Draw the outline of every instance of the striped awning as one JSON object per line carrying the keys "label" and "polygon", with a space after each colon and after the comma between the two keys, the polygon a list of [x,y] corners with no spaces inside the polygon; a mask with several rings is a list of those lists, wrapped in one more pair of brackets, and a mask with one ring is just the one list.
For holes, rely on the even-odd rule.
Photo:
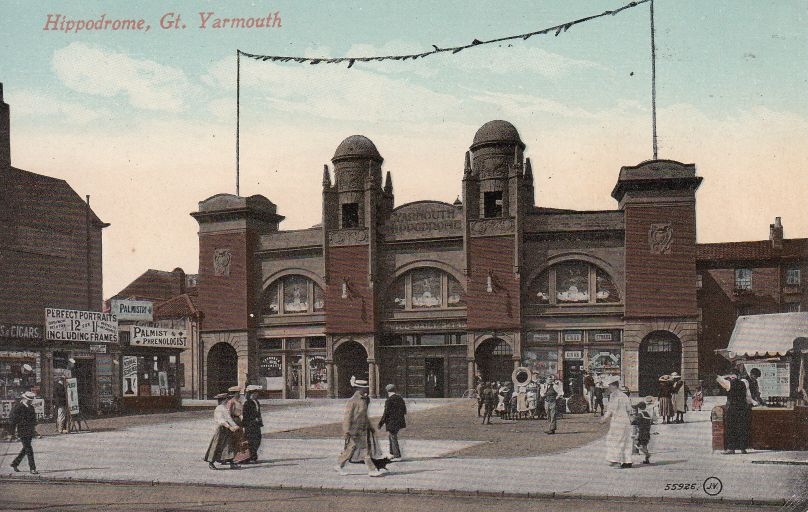
{"label": "striped awning", "polygon": [[727,348],[716,351],[728,359],[777,357],[785,355],[793,350],[796,339],[808,337],[808,312],[740,316],[737,320]]}

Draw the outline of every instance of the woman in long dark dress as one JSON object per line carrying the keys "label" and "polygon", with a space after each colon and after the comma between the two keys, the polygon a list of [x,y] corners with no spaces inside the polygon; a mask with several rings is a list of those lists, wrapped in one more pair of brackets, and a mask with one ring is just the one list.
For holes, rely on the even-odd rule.
{"label": "woman in long dark dress", "polygon": [[720,376],[716,379],[719,385],[727,391],[727,397],[725,417],[725,454],[734,454],[736,450],[740,450],[743,454],[747,453],[751,423],[751,407],[752,401],[747,384],[744,380],[739,378],[739,370],[733,370],[731,375],[724,377]]}
{"label": "woman in long dark dress", "polygon": [[659,389],[658,396],[660,415],[662,417],[663,423],[670,423],[674,415],[674,412],[672,400],[672,395],[673,391],[671,379],[670,375],[664,375],[659,378]]}
{"label": "woman in long dark dress", "polygon": [[216,429],[210,443],[204,458],[208,463],[210,469],[218,469],[214,463],[216,462],[229,464],[231,469],[235,469],[238,467],[233,460],[236,454],[235,437],[234,433],[240,429],[231,416],[227,402],[230,395],[223,393],[215,397],[218,401],[218,405],[214,411],[214,421],[216,425]]}

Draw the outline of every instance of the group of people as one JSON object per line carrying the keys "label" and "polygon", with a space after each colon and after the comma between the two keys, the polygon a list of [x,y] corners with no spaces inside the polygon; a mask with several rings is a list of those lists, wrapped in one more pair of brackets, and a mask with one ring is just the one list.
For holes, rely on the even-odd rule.
{"label": "group of people", "polygon": [[[558,402],[564,393],[561,381],[553,377],[541,377],[536,381],[532,381],[525,385],[525,393],[519,395],[511,383],[487,382],[480,382],[477,387],[478,405],[477,415],[482,417],[482,424],[490,425],[493,413],[497,412],[502,418],[515,411],[526,411],[538,418],[546,418],[548,422],[547,434],[554,434],[557,427],[557,422],[560,412]],[[525,402],[521,406],[517,403],[520,398]]]}
{"label": "group of people", "polygon": [[[403,460],[398,439],[399,430],[407,427],[405,417],[407,413],[405,401],[397,392],[394,384],[388,384],[385,388],[388,396],[385,402],[384,412],[376,428],[371,423],[368,411],[370,401],[368,381],[351,377],[351,384],[355,392],[348,401],[345,408],[342,427],[344,438],[344,447],[338,458],[338,464],[334,470],[341,475],[347,475],[346,464],[350,462],[365,464],[370,477],[381,477],[388,471],[387,467],[388,463]],[[388,430],[389,456],[385,455],[379,445],[375,431],[384,427]]]}
{"label": "group of people", "polygon": [[245,400],[241,400],[241,391],[238,386],[230,387],[227,393],[222,393],[216,396],[218,404],[214,411],[214,420],[216,427],[204,459],[212,470],[220,469],[214,464],[227,464],[230,469],[238,469],[242,463],[258,463],[258,452],[261,442],[261,430],[263,423],[260,404],[257,399],[257,391],[261,390],[260,386],[249,385],[245,389]]}
{"label": "group of people", "polygon": [[673,372],[669,375],[662,375],[659,379],[659,390],[658,395],[660,415],[662,419],[662,424],[679,423],[684,423],[684,416],[688,409],[687,404],[687,400],[690,395],[690,390],[677,372]]}

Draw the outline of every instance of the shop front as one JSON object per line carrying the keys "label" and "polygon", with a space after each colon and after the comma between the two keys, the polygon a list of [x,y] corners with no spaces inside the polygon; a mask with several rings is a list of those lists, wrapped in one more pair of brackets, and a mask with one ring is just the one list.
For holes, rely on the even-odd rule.
{"label": "shop front", "polygon": [[401,395],[408,397],[441,398],[462,396],[467,387],[468,370],[467,353],[467,334],[459,332],[426,332],[407,334],[386,334],[381,337],[379,350],[380,364],[379,370],[381,390],[387,384],[394,384]]}
{"label": "shop front", "polygon": [[328,367],[326,357],[326,336],[301,336],[299,337],[267,338],[259,339],[259,358],[258,379],[251,378],[249,382],[262,386],[261,396],[265,398],[284,398],[293,399],[316,398],[327,398],[329,383]]}
{"label": "shop front", "polygon": [[808,450],[808,397],[805,393],[808,367],[808,313],[785,313],[781,314],[742,316],[738,318],[727,348],[717,351],[748,375],[760,373],[757,379],[763,404],[752,408],[751,415],[750,447],[754,449],[797,450]]}
{"label": "shop front", "polygon": [[181,407],[181,393],[183,373],[180,367],[180,353],[188,347],[188,333],[184,328],[174,329],[166,327],[131,325],[128,331],[121,331],[122,346],[121,367],[121,388],[122,404],[125,410],[135,411],[175,409]]}

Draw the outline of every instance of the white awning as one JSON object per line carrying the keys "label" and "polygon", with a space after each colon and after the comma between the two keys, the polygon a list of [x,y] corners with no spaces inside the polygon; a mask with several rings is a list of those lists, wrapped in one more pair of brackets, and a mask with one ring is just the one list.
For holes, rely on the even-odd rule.
{"label": "white awning", "polygon": [[795,338],[808,337],[808,312],[740,316],[737,320],[727,348],[716,351],[720,354],[730,360],[747,357],[748,358],[775,357],[782,356],[793,350]]}

